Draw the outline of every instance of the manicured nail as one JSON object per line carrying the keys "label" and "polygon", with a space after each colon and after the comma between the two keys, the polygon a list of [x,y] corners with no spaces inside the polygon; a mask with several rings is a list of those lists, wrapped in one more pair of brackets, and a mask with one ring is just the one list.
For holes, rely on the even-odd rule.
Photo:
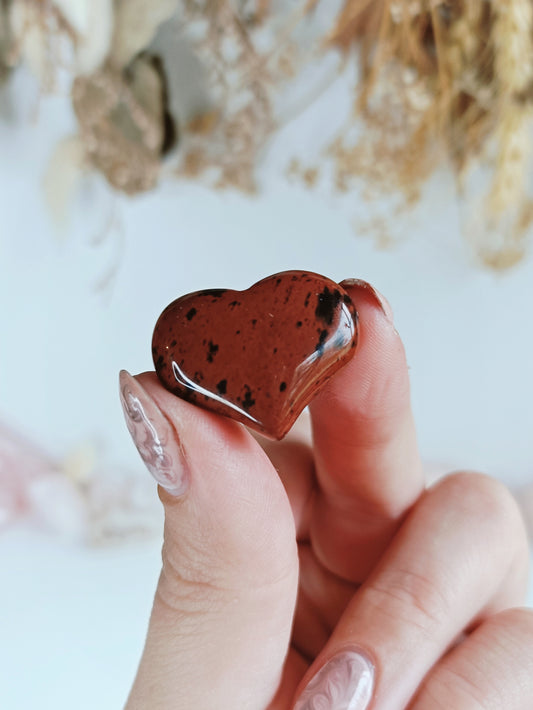
{"label": "manicured nail", "polygon": [[182,496],[188,488],[189,479],[187,463],[176,431],[157,405],[136,379],[123,369],[119,375],[120,397],[128,429],[143,461],[154,478],[166,491],[175,496]]}
{"label": "manicured nail", "polygon": [[354,651],[345,651],[330,659],[309,682],[296,704],[293,710],[367,710],[372,697],[374,678],[374,667],[366,657]]}
{"label": "manicured nail", "polygon": [[351,278],[341,281],[340,285],[344,288],[354,287],[363,289],[373,297],[384,314],[391,323],[393,322],[393,311],[387,299],[376,289],[369,283],[360,279]]}

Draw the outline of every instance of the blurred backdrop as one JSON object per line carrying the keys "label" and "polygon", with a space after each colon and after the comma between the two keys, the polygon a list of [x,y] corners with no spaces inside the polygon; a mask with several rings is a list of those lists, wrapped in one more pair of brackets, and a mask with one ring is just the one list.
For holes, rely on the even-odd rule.
{"label": "blurred backdrop", "polygon": [[458,467],[484,470],[511,485],[526,506],[533,482],[533,328],[533,258],[526,254],[512,268],[496,270],[483,265],[463,232],[473,209],[458,195],[456,181],[446,163],[425,181],[421,200],[410,210],[396,209],[388,192],[370,201],[363,190],[332,190],[335,175],[304,175],[297,165],[313,163],[318,139],[350,105],[350,76],[330,74],[326,63],[310,79],[314,100],[289,113],[281,129],[260,149],[254,194],[232,188],[223,190],[171,170],[172,153],[162,164],[157,187],[130,196],[112,187],[101,172],[88,170],[71,182],[63,140],[79,131],[65,76],[50,95],[42,96],[37,79],[27,68],[18,69],[0,92],[0,423],[0,524],[0,557],[3,573],[0,588],[0,706],[9,710],[68,708],[75,693],[77,709],[121,707],[140,654],[159,563],[161,518],[155,492],[129,439],[118,401],[117,376],[121,367],[135,373],[152,368],[150,344],[154,322],[165,304],[187,291],[214,287],[245,288],[269,273],[292,268],[317,271],[337,280],[354,276],[370,281],[390,300],[407,352],[420,445],[430,477]]}

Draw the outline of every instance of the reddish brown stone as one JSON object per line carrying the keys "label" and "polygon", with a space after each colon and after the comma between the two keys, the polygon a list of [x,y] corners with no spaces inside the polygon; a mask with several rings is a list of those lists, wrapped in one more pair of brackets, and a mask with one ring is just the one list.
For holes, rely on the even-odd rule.
{"label": "reddish brown stone", "polygon": [[357,316],[350,298],[341,286],[318,274],[296,271],[289,271],[269,276],[243,292],[219,289],[200,291],[183,296],[169,305],[160,316],[154,330],[152,348],[156,371],[163,385],[171,392],[195,404],[231,417],[272,438],[282,439],[303,409],[330,377],[354,356],[357,339]]}

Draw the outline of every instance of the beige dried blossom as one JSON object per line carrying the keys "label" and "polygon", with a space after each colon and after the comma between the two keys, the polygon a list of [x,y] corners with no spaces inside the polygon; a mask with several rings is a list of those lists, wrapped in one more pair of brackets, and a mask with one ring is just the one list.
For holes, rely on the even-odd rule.
{"label": "beige dried blossom", "polygon": [[530,222],[531,211],[528,207],[527,179],[531,169],[531,148],[530,127],[533,114],[531,100],[528,95],[533,81],[533,4],[528,0],[501,0],[492,3],[492,29],[491,38],[494,54],[494,79],[498,93],[493,109],[496,119],[494,134],[496,149],[495,170],[493,182],[486,203],[487,219],[495,225],[492,240],[487,239],[484,250],[492,261],[508,243],[515,253],[525,250],[524,242]]}
{"label": "beige dried blossom", "polygon": [[533,79],[533,4],[528,0],[499,0],[493,7],[492,41],[494,49],[494,71],[499,93],[499,101],[495,108],[499,119],[496,131],[498,150],[495,179],[488,204],[491,210],[497,213],[509,208],[516,208],[524,198],[525,180],[530,160],[531,148],[528,128],[531,116],[531,102],[525,97]]}
{"label": "beige dried blossom", "polygon": [[103,63],[109,50],[113,24],[113,0],[9,0],[9,21],[12,38],[12,63],[21,58],[40,81],[42,89],[49,91],[54,89],[56,82],[56,76],[58,68],[67,68],[74,74],[85,74],[93,72]]}
{"label": "beige dried blossom", "polygon": [[[214,185],[219,188],[234,187],[250,192],[255,190],[255,172],[259,153],[275,126],[271,99],[269,94],[272,82],[268,67],[252,43],[242,17],[228,0],[205,3],[194,0],[185,0],[182,10],[186,23],[196,23],[207,20],[206,30],[193,40],[196,51],[206,67],[213,104],[205,106],[204,110],[191,117],[193,125],[209,125],[207,141],[205,131],[194,131],[184,136],[181,162],[177,174],[187,176],[198,175],[202,166],[211,168],[215,178]],[[267,8],[263,2],[258,8],[263,13]]]}
{"label": "beige dried blossom", "polygon": [[149,58],[141,56],[128,68],[128,77],[108,67],[88,77],[78,77],[74,82],[72,96],[88,161],[104,173],[112,186],[128,194],[133,194],[153,188],[157,181],[161,165],[161,156],[164,140],[164,90],[159,73]]}
{"label": "beige dried blossom", "polygon": [[[402,195],[405,205],[414,204],[433,169],[449,158],[460,187],[467,182],[467,168],[484,163],[492,170],[493,179],[479,216],[480,232],[473,240],[483,260],[499,267],[512,264],[525,249],[525,238],[533,213],[527,187],[531,156],[529,132],[533,99],[533,2],[529,0],[399,0],[300,0],[294,3],[277,0],[113,0],[117,25],[106,65],[99,71],[75,81],[73,97],[87,159],[118,189],[131,193],[152,188],[161,169],[169,112],[173,111],[181,127],[176,173],[183,177],[201,179],[218,188],[256,189],[255,172],[267,142],[280,125],[277,102],[301,71],[315,64],[332,47],[348,58],[356,48],[360,72],[354,87],[353,113],[321,156],[333,166],[334,184],[339,191],[360,189],[365,196]],[[199,85],[182,104],[182,85],[172,79],[178,72],[177,53],[167,52],[175,39],[194,52]],[[313,157],[313,165],[288,169],[311,188],[319,178],[320,160]],[[160,62],[159,71],[132,57],[148,43]],[[41,0],[11,0],[32,7]],[[306,32],[318,21],[319,33]],[[49,0],[64,8],[68,0]]]}
{"label": "beige dried blossom", "polygon": [[6,9],[0,1],[0,84],[3,83],[9,74],[11,67],[11,63],[9,58],[11,45],[11,35],[8,20],[8,14]]}
{"label": "beige dried blossom", "polygon": [[501,91],[507,94],[519,94],[527,89],[533,78],[533,44],[532,39],[533,17],[533,5],[530,0],[498,0],[492,2],[493,21],[491,38],[494,49],[494,70],[496,78],[499,83]]}

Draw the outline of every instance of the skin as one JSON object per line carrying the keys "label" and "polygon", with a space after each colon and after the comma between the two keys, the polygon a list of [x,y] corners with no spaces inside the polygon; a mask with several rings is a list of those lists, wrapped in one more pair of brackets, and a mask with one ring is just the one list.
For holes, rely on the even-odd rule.
{"label": "skin", "polygon": [[354,647],[363,650],[375,665],[375,688],[370,710],[527,710],[533,696],[533,611],[519,606],[524,603],[529,557],[525,530],[515,500],[502,484],[480,473],[456,472],[426,489],[419,455],[409,397],[409,383],[404,348],[393,325],[389,308],[367,285],[348,286],[361,320],[358,355],[328,383],[284,442],[261,441],[237,423],[197,408],[164,391],[153,372],[137,378],[172,424],[184,450],[191,483],[188,492],[178,499],[159,488],[165,514],[163,561],[145,647],[126,710],[235,710],[290,710],[310,678],[338,651]]}

